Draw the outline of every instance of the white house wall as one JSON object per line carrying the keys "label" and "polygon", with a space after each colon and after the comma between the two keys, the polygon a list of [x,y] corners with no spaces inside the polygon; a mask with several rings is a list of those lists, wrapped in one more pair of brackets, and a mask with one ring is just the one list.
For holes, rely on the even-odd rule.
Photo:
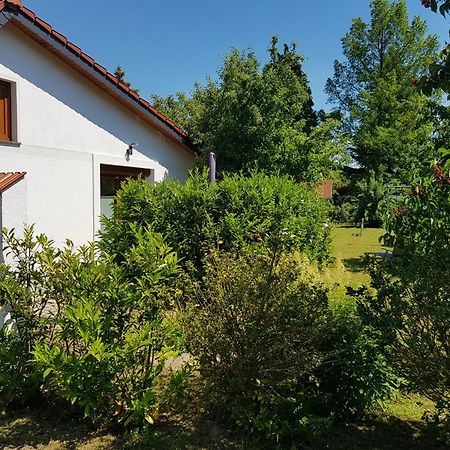
{"label": "white house wall", "polygon": [[[194,159],[192,155],[151,127],[137,115],[128,110],[60,60],[8,23],[0,32],[0,78],[14,83],[17,106],[17,139],[21,146],[0,145],[0,172],[26,171],[27,195],[25,201],[27,223],[36,223],[38,231],[47,233],[59,243],[70,237],[75,243],[82,243],[93,239],[99,227],[98,217],[100,208],[99,177],[101,163],[151,169],[154,181],[160,181],[167,177],[185,179],[188,171],[193,165]],[[140,144],[129,161],[126,157],[126,149],[131,142]]]}
{"label": "white house wall", "polygon": [[[4,227],[17,230],[20,232],[23,228],[23,224],[27,223],[27,210],[22,206],[27,204],[27,187],[26,180],[22,179],[6,190],[0,195],[0,229]],[[3,248],[2,236],[0,233],[0,249]],[[3,262],[3,255],[0,250],[0,262]]]}

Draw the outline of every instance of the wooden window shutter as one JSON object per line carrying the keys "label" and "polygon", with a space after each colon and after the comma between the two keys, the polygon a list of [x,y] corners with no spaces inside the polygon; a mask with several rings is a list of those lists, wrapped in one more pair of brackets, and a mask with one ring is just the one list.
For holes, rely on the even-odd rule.
{"label": "wooden window shutter", "polygon": [[0,81],[0,141],[12,141],[11,130],[11,85],[6,82]]}

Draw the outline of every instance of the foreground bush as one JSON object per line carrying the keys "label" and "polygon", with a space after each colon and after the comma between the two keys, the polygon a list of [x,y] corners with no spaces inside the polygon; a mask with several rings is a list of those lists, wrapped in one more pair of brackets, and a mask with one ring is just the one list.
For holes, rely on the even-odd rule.
{"label": "foreground bush", "polygon": [[385,237],[386,243],[396,248],[397,257],[388,261],[374,261],[371,266],[372,285],[377,289],[375,296],[364,289],[358,293],[360,310],[368,322],[377,328],[390,350],[390,356],[414,389],[436,403],[440,418],[450,417],[450,215],[450,153],[439,164],[435,165],[433,174],[419,181],[400,209],[396,209],[389,224],[389,232]]}
{"label": "foreground bush", "polygon": [[42,380],[42,376],[29,362],[30,354],[24,341],[16,332],[11,330],[4,326],[0,331],[0,412],[12,405],[19,406],[29,405],[35,403],[39,396],[39,388]]}
{"label": "foreground bush", "polygon": [[[93,245],[76,250],[70,243],[60,251],[43,236],[34,237],[32,229],[26,230],[24,239],[15,239],[13,232],[4,236],[15,265],[1,267],[0,290],[2,302],[10,305],[15,325],[9,332],[8,341],[0,340],[0,370],[7,370],[11,385],[1,387],[12,395],[21,393],[27,374],[38,374],[47,395],[63,399],[82,409],[87,416],[96,421],[140,425],[154,422],[160,404],[156,388],[166,357],[175,355],[179,337],[166,317],[164,304],[170,296],[171,282],[179,273],[177,257],[163,241],[161,235],[134,227],[131,231],[135,243],[122,255],[124,260],[120,266],[111,261],[114,255],[98,255]],[[10,353],[22,356],[11,363]]]}
{"label": "foreground bush", "polygon": [[389,397],[395,389],[395,377],[381,354],[377,344],[353,313],[335,312],[328,305],[327,291],[319,282],[304,259],[292,256],[254,254],[237,257],[228,254],[209,257],[205,277],[201,282],[194,280],[185,288],[190,300],[182,314],[184,326],[190,350],[198,362],[201,375],[205,381],[210,408],[236,424],[259,435],[278,440],[288,440],[304,433],[307,428],[334,418],[346,418],[362,415],[377,403]]}
{"label": "foreground bush", "polygon": [[[0,373],[9,384],[1,387],[6,401],[34,391],[72,404],[95,422],[142,426],[153,423],[158,418],[162,388],[167,388],[169,395],[164,404],[181,405],[189,385],[186,380],[201,375],[197,386],[205,386],[202,407],[263,438],[286,442],[334,420],[361,416],[390,396],[395,389],[396,380],[380,349],[380,343],[370,327],[364,325],[354,310],[330,308],[327,291],[320,282],[319,264],[313,265],[306,256],[286,251],[283,228],[272,235],[269,247],[250,245],[240,252],[210,251],[204,262],[203,279],[194,267],[192,273],[180,271],[177,257],[158,234],[128,222],[129,246],[99,254],[94,245],[76,249],[69,243],[60,251],[43,236],[35,236],[30,228],[23,239],[16,239],[11,232],[4,237],[16,262],[13,266],[0,265],[0,292],[3,304],[10,304],[15,325],[0,336]],[[168,380],[163,372],[165,360],[187,349],[195,359]],[[174,299],[178,299],[179,322],[174,320]],[[190,372],[188,368],[197,363],[199,372]]]}
{"label": "foreground bush", "polygon": [[316,404],[326,413],[339,420],[352,420],[359,418],[372,411],[383,407],[386,401],[393,398],[397,395],[402,382],[392,367],[384,353],[384,348],[375,330],[363,323],[354,305],[342,305],[333,308],[332,313],[333,317],[331,327],[327,331],[328,340],[323,347],[328,350],[330,357],[317,373],[317,377],[320,381],[320,395]]}
{"label": "foreground bush", "polygon": [[327,206],[315,193],[285,177],[268,176],[256,173],[250,177],[238,175],[225,175],[221,181],[213,185],[209,183],[206,173],[193,172],[185,184],[171,179],[153,186],[142,180],[129,181],[120,192],[115,211],[115,217],[105,222],[105,230],[102,234],[102,247],[108,252],[113,250],[125,251],[133,242],[128,223],[151,225],[154,230],[163,234],[185,263],[192,262],[197,269],[201,269],[203,258],[213,249],[224,251],[239,252],[251,246],[270,246],[281,238],[285,247],[302,251],[312,259],[322,260],[328,258],[329,237],[323,225],[326,220]]}
{"label": "foreground bush", "polygon": [[55,263],[57,256],[57,252],[50,241],[44,235],[34,237],[33,228],[25,229],[23,237],[19,240],[12,232],[4,234],[5,248],[5,254],[14,261],[14,268],[5,264],[0,264],[0,307],[9,312],[11,319],[0,331],[0,409],[12,403],[19,403],[24,404],[38,397],[40,384],[42,377],[35,369],[34,365],[30,364],[31,352],[36,342],[46,337],[51,341],[55,327],[55,322],[49,317],[48,308],[52,305],[56,305],[56,301],[65,302],[59,287],[69,281],[58,276],[58,269]]}

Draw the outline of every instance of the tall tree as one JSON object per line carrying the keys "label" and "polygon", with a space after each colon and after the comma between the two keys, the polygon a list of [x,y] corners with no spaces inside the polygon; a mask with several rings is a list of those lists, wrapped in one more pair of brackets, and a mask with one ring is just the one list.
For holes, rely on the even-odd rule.
{"label": "tall tree", "polygon": [[360,18],[354,19],[349,33],[342,39],[343,53],[346,58],[344,62],[335,61],[334,76],[327,81],[326,90],[332,103],[335,103],[345,119],[346,131],[352,139],[352,154],[356,161],[366,170],[406,179],[421,159],[421,151],[428,149],[433,131],[432,117],[427,106],[427,101],[415,87],[414,83],[426,70],[431,61],[435,58],[438,45],[437,36],[428,36],[425,22],[416,16],[410,23],[405,1],[372,0],[370,4],[371,12],[371,23],[366,23]]}
{"label": "tall tree", "polygon": [[208,80],[205,86],[197,84],[191,97],[181,93],[174,97],[163,98],[153,95],[154,105],[182,125],[194,138],[205,156],[210,151],[217,153],[219,169],[227,171],[240,171],[247,172],[255,168],[265,171],[293,175],[298,181],[314,181],[322,178],[338,162],[342,149],[335,134],[336,121],[331,119],[319,120],[313,108],[312,94],[302,67],[303,58],[297,53],[295,45],[286,46],[279,52],[277,38],[273,38],[269,51],[270,60],[262,67],[253,51],[245,53],[234,50],[226,56],[217,81]]}

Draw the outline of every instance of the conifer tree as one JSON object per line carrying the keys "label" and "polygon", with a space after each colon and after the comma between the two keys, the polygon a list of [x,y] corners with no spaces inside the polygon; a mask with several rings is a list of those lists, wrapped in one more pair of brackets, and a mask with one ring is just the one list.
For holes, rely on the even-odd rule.
{"label": "conifer tree", "polygon": [[115,70],[114,74],[115,76],[119,81],[121,83],[131,89],[131,90],[137,94],[139,93],[139,89],[132,88],[132,87],[131,83],[126,80],[125,75],[126,77],[126,73],[125,70],[120,66],[122,65],[118,65]]}
{"label": "conifer tree", "polygon": [[334,76],[327,81],[326,90],[332,103],[336,104],[345,120],[345,130],[352,142],[352,153],[355,160],[368,172],[372,170],[377,174],[383,173],[400,179],[407,179],[432,144],[433,122],[426,99],[415,86],[415,82],[427,69],[436,56],[438,41],[436,36],[428,36],[425,22],[416,16],[410,22],[405,1],[372,0],[370,4],[371,12],[371,20],[367,24],[361,18],[354,19],[350,30],[342,40],[343,53],[345,58],[343,62],[335,61]]}

